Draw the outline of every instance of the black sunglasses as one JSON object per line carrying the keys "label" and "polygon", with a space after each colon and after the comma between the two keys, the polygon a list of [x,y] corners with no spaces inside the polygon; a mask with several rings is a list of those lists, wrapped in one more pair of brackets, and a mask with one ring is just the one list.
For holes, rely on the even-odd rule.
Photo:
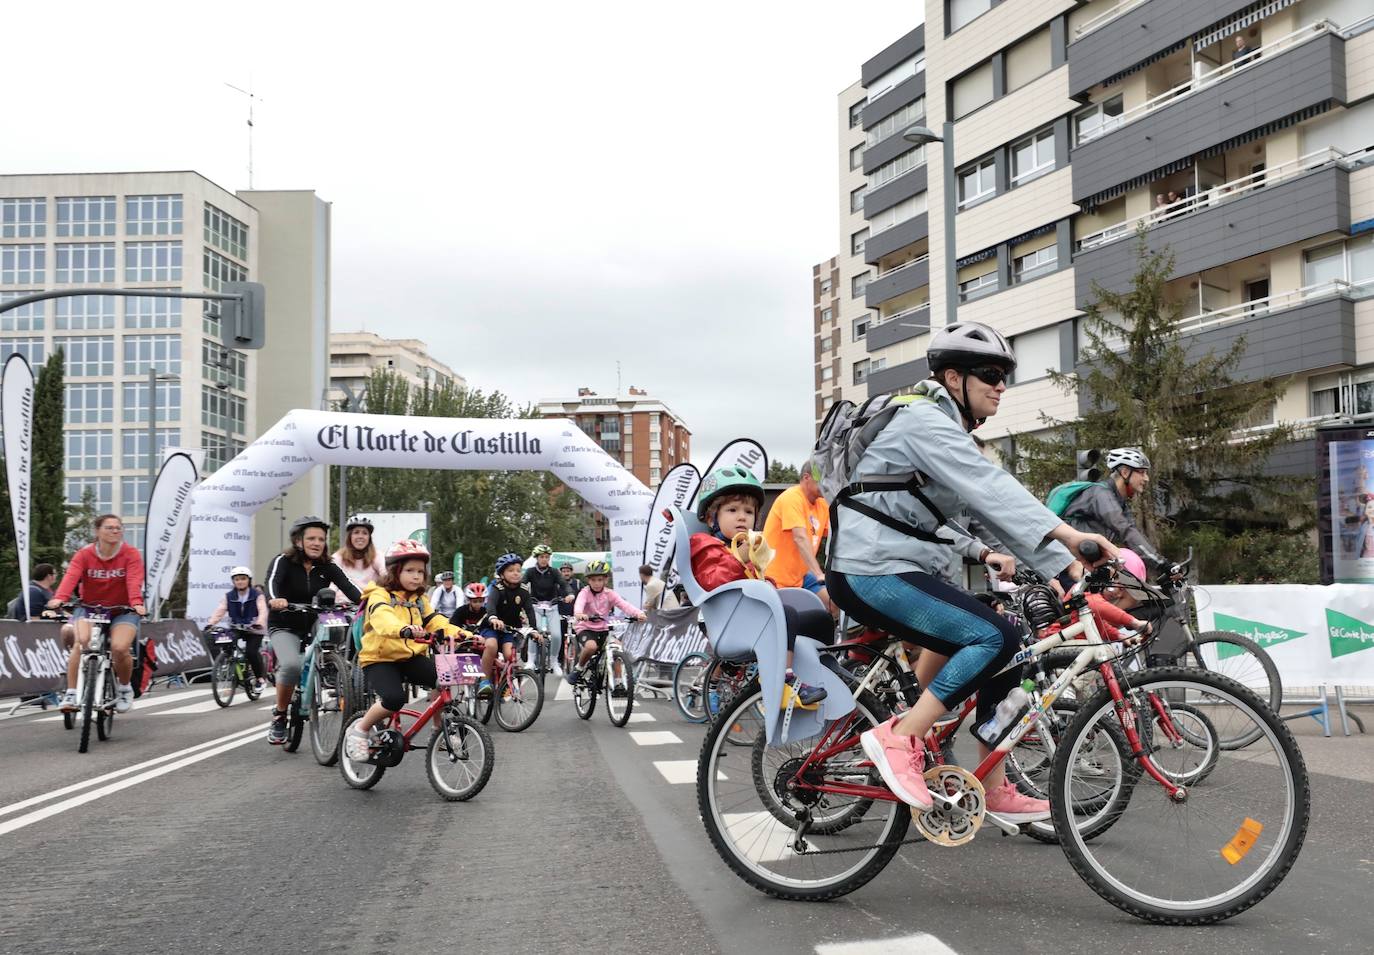
{"label": "black sunglasses", "polygon": [[1004,367],[988,365],[969,368],[966,372],[989,386],[994,386],[1006,382],[1009,377],[1009,373]]}

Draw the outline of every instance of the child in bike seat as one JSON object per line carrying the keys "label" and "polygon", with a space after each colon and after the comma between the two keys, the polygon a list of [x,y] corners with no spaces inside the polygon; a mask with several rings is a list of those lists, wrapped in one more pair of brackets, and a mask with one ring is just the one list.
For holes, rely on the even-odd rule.
{"label": "child in bike seat", "polygon": [[[569,683],[575,685],[582,680],[585,666],[598,650],[609,628],[608,618],[616,608],[633,619],[642,621],[648,616],[607,586],[611,568],[605,560],[593,560],[588,563],[585,575],[586,585],[578,594],[574,604],[573,618],[575,631],[583,643],[573,672],[567,675]],[[626,688],[618,682],[613,688],[613,695],[623,696]]]}
{"label": "child in bike seat", "polygon": [[349,729],[344,742],[347,758],[358,762],[368,758],[372,730],[390,719],[406,702],[405,684],[435,688],[438,679],[429,650],[435,634],[461,638],[472,636],[433,610],[425,590],[429,553],[418,541],[406,539],[392,544],[385,556],[385,572],[381,580],[368,584],[362,595],[364,619],[362,646],[358,660],[379,700]]}
{"label": "child in bike seat", "polygon": [[494,582],[486,589],[485,604],[486,618],[479,634],[485,639],[482,663],[484,676],[478,685],[478,696],[485,699],[492,694],[492,682],[498,652],[505,654],[509,663],[513,665],[516,659],[516,630],[526,627],[536,629],[532,595],[522,583],[522,556],[513,552],[502,555],[495,563]]}
{"label": "child in bike seat", "polygon": [[[692,534],[690,556],[693,576],[704,589],[713,590],[732,581],[764,578],[773,553],[754,526],[764,502],[764,490],[757,477],[739,465],[713,470],[702,482],[698,499],[697,516],[711,528],[711,533]],[[834,642],[834,619],[822,609],[798,611],[784,604],[787,636],[786,674],[782,702],[783,707],[790,705],[795,694],[796,705],[813,710],[826,696],[826,689],[799,682],[792,669],[796,635],[809,636],[827,646]]]}
{"label": "child in bike seat", "polygon": [[[1130,629],[1147,636],[1152,627],[1148,621],[1134,617],[1129,611],[1140,605],[1140,601],[1127,586],[1113,585],[1101,593],[1087,593],[1086,598],[1103,639],[1116,642],[1122,639],[1121,629]],[[1141,580],[1146,580],[1146,570],[1142,558],[1132,550],[1120,548],[1118,554],[1124,570]],[[1062,628],[1059,624],[1055,624],[1045,630],[1042,637],[1059,632]],[[1073,622],[1077,622],[1077,613],[1071,615]]]}

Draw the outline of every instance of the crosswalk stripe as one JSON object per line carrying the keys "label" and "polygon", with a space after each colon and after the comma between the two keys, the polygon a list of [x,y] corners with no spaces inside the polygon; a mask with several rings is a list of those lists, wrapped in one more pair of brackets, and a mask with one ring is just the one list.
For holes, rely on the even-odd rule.
{"label": "crosswalk stripe", "polygon": [[574,697],[572,686],[564,680],[560,679],[557,691],[553,698],[556,701],[561,701],[572,700]]}
{"label": "crosswalk stripe", "polygon": [[898,938],[818,944],[815,948],[816,955],[958,955],[955,951],[936,937],[927,933],[919,933]]}
{"label": "crosswalk stripe", "polygon": [[683,742],[676,734],[670,731],[632,731],[628,734],[636,744],[643,746],[649,746],[675,744],[679,744]]}
{"label": "crosswalk stripe", "polygon": [[[164,696],[158,695],[150,697],[146,696],[135,701],[134,712],[164,706],[173,703],[184,703],[190,699],[212,693],[210,689],[195,689],[175,693]],[[57,722],[62,720],[62,716],[59,714],[54,716],[47,716],[31,721],[34,722]]]}
{"label": "crosswalk stripe", "polygon": [[629,722],[633,723],[638,722],[655,722],[656,718],[650,713],[642,711],[632,713],[629,718]]}
{"label": "crosswalk stripe", "polygon": [[[668,783],[676,785],[685,784],[694,784],[697,780],[698,764],[696,760],[660,760],[653,763],[655,767]],[[724,772],[717,770],[717,779],[725,782],[729,778]]]}
{"label": "crosswalk stripe", "polygon": [[214,712],[222,707],[213,699],[200,701],[186,705],[158,710],[153,715],[175,715]]}

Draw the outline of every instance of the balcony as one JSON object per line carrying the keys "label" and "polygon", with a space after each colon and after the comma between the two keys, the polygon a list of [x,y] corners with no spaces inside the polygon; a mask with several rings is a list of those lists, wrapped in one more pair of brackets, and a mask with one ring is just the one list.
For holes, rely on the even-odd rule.
{"label": "balcony", "polygon": [[880,232],[870,234],[865,242],[864,251],[864,259],[867,264],[876,264],[884,257],[928,236],[929,230],[927,214],[921,213]]}
{"label": "balcony", "polygon": [[928,302],[880,319],[869,325],[865,338],[865,348],[868,353],[928,333],[930,329],[930,307]]}
{"label": "balcony", "polygon": [[1241,60],[1210,70],[1125,111],[1118,117],[1111,117],[1071,151],[1074,199],[1089,197],[1109,188],[1180,161],[1267,124],[1334,100],[1346,101],[1344,40],[1328,21],[1320,21],[1264,46]]}
{"label": "balcony", "polygon": [[865,289],[865,305],[869,308],[876,308],[885,302],[929,284],[929,266],[928,255],[923,254],[885,271],[870,280]]}
{"label": "balcony", "polygon": [[902,364],[869,372],[865,380],[868,397],[889,393],[913,385],[929,376],[929,367],[927,359],[923,357]]}
{"label": "balcony", "polygon": [[870,187],[864,196],[864,215],[870,218],[906,199],[926,191],[928,175],[926,164],[922,163],[876,187]]}

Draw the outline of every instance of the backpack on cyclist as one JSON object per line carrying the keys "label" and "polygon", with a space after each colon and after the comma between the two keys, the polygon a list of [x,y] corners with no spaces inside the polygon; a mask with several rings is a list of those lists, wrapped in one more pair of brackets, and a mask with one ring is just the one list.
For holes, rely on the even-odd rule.
{"label": "backpack on cyclist", "polygon": [[1056,486],[1048,494],[1046,500],[1046,507],[1056,515],[1062,517],[1076,498],[1084,491],[1093,486],[1097,482],[1085,481],[1071,481]]}

